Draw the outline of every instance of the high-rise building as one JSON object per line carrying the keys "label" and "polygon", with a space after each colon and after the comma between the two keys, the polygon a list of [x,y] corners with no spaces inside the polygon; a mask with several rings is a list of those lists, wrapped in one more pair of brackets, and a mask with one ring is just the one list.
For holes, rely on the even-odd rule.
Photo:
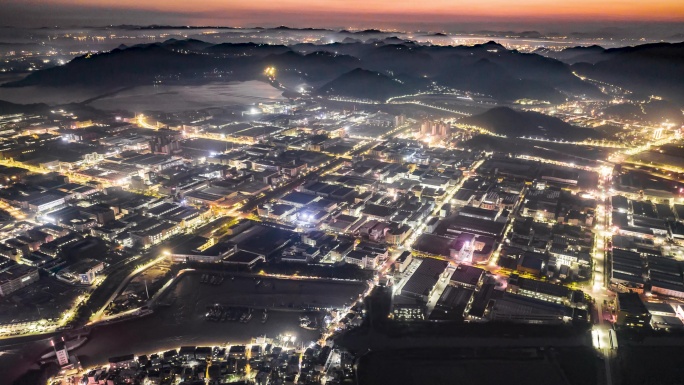
{"label": "high-rise building", "polygon": [[435,131],[434,135],[443,137],[447,137],[449,134],[449,125],[442,121],[441,121],[437,123],[436,122],[434,131]]}
{"label": "high-rise building", "polygon": [[450,132],[450,126],[446,123],[442,121],[425,120],[422,124],[420,133],[424,136],[430,135],[435,136],[441,137],[445,137],[449,136]]}
{"label": "high-rise building", "polygon": [[434,126],[434,122],[430,120],[424,120],[421,125],[421,132],[420,130],[421,135],[432,135],[433,133]]}
{"label": "high-rise building", "polygon": [[160,130],[156,132],[155,137],[150,141],[149,146],[152,153],[158,154],[162,154],[171,155],[180,152],[180,144],[179,139],[181,138],[181,134],[179,132],[170,130]]}

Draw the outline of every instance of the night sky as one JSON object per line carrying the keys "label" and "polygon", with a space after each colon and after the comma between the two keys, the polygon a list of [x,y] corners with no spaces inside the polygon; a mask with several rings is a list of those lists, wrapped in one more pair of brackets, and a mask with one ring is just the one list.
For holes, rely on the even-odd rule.
{"label": "night sky", "polygon": [[160,24],[228,26],[276,26],[280,25],[322,27],[400,27],[408,25],[432,25],[445,30],[454,23],[483,27],[510,26],[548,26],[570,24],[576,26],[601,24],[612,25],[626,25],[644,23],[684,23],[684,0],[574,0],[570,1],[546,0],[435,0],[428,1],[402,0],[270,0],[255,1],[235,0],[3,0],[0,15],[0,25],[13,26],[97,26],[113,24]]}

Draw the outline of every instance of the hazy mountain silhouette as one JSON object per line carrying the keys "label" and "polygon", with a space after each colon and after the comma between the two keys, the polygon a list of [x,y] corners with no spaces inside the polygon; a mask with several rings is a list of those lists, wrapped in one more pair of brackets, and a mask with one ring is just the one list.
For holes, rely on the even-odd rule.
{"label": "hazy mountain silhouette", "polygon": [[55,67],[35,72],[20,81],[2,85],[16,87],[33,85],[48,86],[59,86],[80,85],[84,86],[131,85],[144,84],[149,82],[161,75],[168,75],[172,73],[185,73],[194,69],[200,69],[207,66],[207,62],[212,59],[196,54],[185,54],[172,51],[159,44],[153,44],[144,46],[137,46],[121,50],[115,49],[106,53],[79,56],[63,66]]}
{"label": "hazy mountain silhouette", "polygon": [[684,103],[684,49],[684,43],[656,43],[622,48],[608,49],[602,54],[603,59],[592,64],[585,62],[572,65],[574,71],[589,78],[599,80],[622,87],[645,97],[652,95],[657,95],[676,102],[680,104]]}
{"label": "hazy mountain silhouette", "polygon": [[27,113],[34,113],[47,111],[49,107],[45,104],[40,103],[34,104],[17,104],[1,100],[0,99],[0,115],[8,114]]}
{"label": "hazy mountain silhouette", "polygon": [[612,105],[608,107],[604,110],[604,114],[609,117],[614,117],[620,119],[631,119],[648,121],[654,124],[658,124],[668,121],[672,123],[679,124],[684,123],[684,116],[680,108],[673,103],[667,101],[657,100],[652,100],[641,105],[627,103]]}
{"label": "hazy mountain silhouette", "polygon": [[211,45],[204,50],[208,53],[221,54],[231,56],[261,56],[261,57],[274,54],[280,54],[291,51],[291,49],[282,45],[275,45],[251,43],[221,43],[223,44]]}
{"label": "hazy mountain silhouette", "polygon": [[183,50],[195,52],[199,52],[213,45],[213,44],[199,40],[195,39],[190,39],[180,40],[172,38],[163,42],[161,45],[168,48],[176,50]]}
{"label": "hazy mountain silhouette", "polygon": [[572,141],[583,140],[592,137],[597,137],[597,132],[592,129],[574,126],[554,117],[535,112],[514,110],[506,107],[495,107],[481,114],[460,119],[459,123],[468,124],[484,128],[498,134],[510,137],[520,137],[525,136],[542,137],[550,139],[560,139]]}
{"label": "hazy mountain silhouette", "polygon": [[264,67],[269,66],[273,66],[282,71],[286,70],[295,71],[305,80],[311,82],[326,82],[337,77],[346,72],[358,67],[360,63],[358,59],[348,55],[339,55],[324,51],[317,51],[306,54],[302,54],[292,51],[281,54],[268,56],[262,59]]}
{"label": "hazy mountain silhouette", "polygon": [[317,94],[333,96],[337,96],[384,101],[390,97],[415,92],[412,87],[377,72],[357,68],[325,84],[317,90]]}
{"label": "hazy mountain silhouette", "polygon": [[[655,94],[678,101],[683,100],[684,74],[684,46],[680,44],[654,44],[607,50],[597,46],[571,48],[557,53],[541,50],[536,53],[522,53],[493,42],[471,46],[438,46],[418,44],[393,37],[366,43],[349,40],[345,43],[319,44],[304,43],[290,46],[249,43],[231,43],[213,44],[194,39],[182,40],[173,39],[160,43],[118,48],[108,52],[77,57],[65,65],[35,72],[21,80],[3,85],[4,87],[49,86],[121,87],[148,84],[156,80],[211,81],[216,73],[221,73],[222,79],[240,81],[264,78],[263,71],[267,66],[275,66],[278,73],[298,76],[318,88],[338,80],[340,76],[356,68],[379,73],[384,77],[370,77],[360,72],[348,76],[345,80],[359,83],[335,87],[338,91],[343,89],[353,97],[376,98],[419,88],[425,89],[434,84],[482,94],[503,101],[513,101],[524,98],[560,103],[570,96],[605,97],[596,86],[575,76],[574,71],[590,78],[618,85],[645,95]],[[374,90],[362,81],[378,82],[381,90]],[[353,36],[378,33],[370,30],[354,32]]]}
{"label": "hazy mountain silhouette", "polygon": [[607,51],[603,47],[596,45],[592,45],[590,46],[580,46],[567,48],[560,51],[551,50],[546,48],[540,48],[534,51],[536,53],[543,56],[553,58],[569,64],[573,64],[581,62],[592,63],[592,64],[607,58],[603,54]]}

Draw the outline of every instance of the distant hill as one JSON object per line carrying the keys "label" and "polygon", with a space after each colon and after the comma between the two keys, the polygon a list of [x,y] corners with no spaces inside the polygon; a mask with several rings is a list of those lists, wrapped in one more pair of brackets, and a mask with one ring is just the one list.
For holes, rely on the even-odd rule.
{"label": "distant hill", "polygon": [[360,62],[357,58],[347,55],[336,54],[325,51],[317,51],[304,55],[293,51],[289,51],[278,55],[271,55],[263,58],[263,66],[273,66],[279,69],[296,69],[302,78],[309,82],[326,82],[339,76],[359,66]]}
{"label": "distant hill", "polygon": [[606,116],[610,118],[625,119],[636,119],[643,115],[640,106],[636,104],[622,103],[624,104],[617,104],[611,105],[605,108],[603,112]]}
{"label": "distant hill", "polygon": [[524,31],[519,33],[516,35],[522,38],[541,38],[545,36],[541,33],[537,31]]}
{"label": "distant hill", "polygon": [[160,43],[151,45],[139,46],[123,49],[115,49],[109,52],[97,54],[89,54],[77,57],[65,65],[34,72],[23,79],[12,83],[3,84],[3,87],[18,87],[35,85],[56,87],[73,85],[92,86],[116,86],[148,84],[161,76],[184,73],[210,68],[211,59],[195,54],[186,54],[173,51],[164,47]]}
{"label": "distant hill", "polygon": [[[130,47],[122,46],[109,52],[80,56],[64,65],[32,73],[22,80],[1,85],[7,87],[40,86],[61,87],[72,86],[100,88],[145,85],[158,81],[202,81],[220,74],[222,80],[244,81],[264,78],[263,71],[266,67],[275,66],[278,74],[299,77],[299,81],[311,84],[317,89],[336,81],[340,76],[356,68],[387,75],[386,79],[368,78],[361,73],[352,74],[345,80],[356,84],[334,85],[337,93],[345,93],[349,96],[380,100],[418,89],[428,89],[432,83],[478,93],[505,101],[512,101],[523,98],[549,101],[553,103],[566,101],[568,93],[583,96],[601,97],[598,89],[574,76],[567,65],[550,58],[509,50],[494,42],[470,46],[430,46],[391,37],[375,41],[371,44],[358,42],[356,38],[343,43],[323,44],[304,43],[291,46],[248,43],[230,43],[214,44],[194,39],[182,40],[171,39],[164,42]],[[379,33],[374,30],[353,32],[353,36]],[[368,86],[364,80],[378,85],[378,90]],[[331,89],[321,89],[322,94],[330,94]]]}
{"label": "distant hill", "polygon": [[684,115],[679,107],[670,102],[657,100],[653,100],[641,105],[624,103],[609,106],[603,111],[606,116],[621,119],[640,119],[648,121],[654,124],[659,124],[668,121],[672,123],[679,124],[684,123]]}
{"label": "distant hill", "polygon": [[401,83],[377,72],[357,68],[344,74],[320,87],[316,93],[320,95],[337,96],[384,101],[391,97],[410,93],[415,91],[411,87]]}
{"label": "distant hill", "polygon": [[195,39],[190,39],[180,40],[172,38],[163,42],[162,46],[176,50],[184,50],[194,52],[198,52],[203,50],[213,45],[214,44]]}
{"label": "distant hill", "polygon": [[481,114],[460,119],[459,123],[468,124],[484,128],[495,133],[511,137],[533,136],[551,139],[561,139],[571,141],[579,141],[593,137],[600,137],[601,135],[594,131],[588,128],[584,128],[571,125],[557,118],[534,112],[514,110],[506,107],[497,107],[489,110]]}
{"label": "distant hill", "polygon": [[27,113],[38,113],[42,112],[47,111],[49,107],[45,104],[40,103],[38,104],[17,104],[1,100],[0,101],[0,115],[10,114]]}
{"label": "distant hill", "polygon": [[571,66],[574,71],[589,78],[599,80],[622,87],[644,97],[655,95],[663,97],[684,106],[684,43],[656,43],[629,47],[609,49],[602,54],[603,59],[594,63],[578,63]]}
{"label": "distant hill", "polygon": [[547,57],[556,59],[569,64],[573,64],[581,62],[594,63],[605,59],[604,54],[606,51],[603,47],[596,45],[589,46],[580,46],[567,48],[560,51],[551,50],[546,48],[540,48],[534,51],[538,54]]}
{"label": "distant hill", "polygon": [[342,42],[343,44],[356,43],[360,43],[363,41],[349,37],[345,37]]}
{"label": "distant hill", "polygon": [[459,62],[454,67],[459,71],[440,73],[436,79],[439,83],[459,89],[471,90],[478,93],[488,95],[496,99],[511,102],[525,98],[547,101],[554,103],[562,103],[567,99],[562,93],[543,80],[529,79],[522,79],[509,71],[510,67],[498,64],[486,57],[473,62],[471,58],[452,58],[453,62]]}
{"label": "distant hill", "polygon": [[234,56],[259,56],[263,57],[269,55],[280,54],[292,51],[289,47],[282,45],[259,44],[255,43],[221,43],[223,44],[211,45],[205,48],[205,52]]}
{"label": "distant hill", "polygon": [[592,129],[600,133],[607,138],[612,137],[618,134],[623,131],[623,127],[618,125],[610,124],[603,124],[605,125],[595,126],[597,127],[592,127]]}
{"label": "distant hill", "polygon": [[[215,44],[194,39],[182,40],[171,39],[161,43],[138,45],[131,47],[122,46],[109,52],[80,56],[61,66],[34,72],[21,80],[1,85],[7,87],[41,86],[58,87],[78,86],[102,89],[181,81],[196,82],[211,81],[219,77],[224,81],[264,80],[264,68],[272,66],[276,68],[276,75],[288,76],[289,84],[306,83],[328,95],[331,90],[321,88],[356,68],[381,74],[387,78],[382,81],[372,78],[367,79],[359,73],[346,79],[351,82],[371,81],[373,85],[379,82],[380,89],[376,90],[363,83],[336,86],[336,92],[346,92],[351,96],[377,100],[415,90],[427,90],[435,86],[448,87],[481,95],[505,102],[527,99],[561,103],[572,97],[595,98],[607,98],[595,85],[574,75],[571,66],[559,60],[533,53],[523,53],[492,42],[470,46],[445,46],[422,44],[393,37],[380,37],[372,43],[362,43],[358,41],[361,37],[375,36],[378,32],[373,30],[350,33],[345,42],[328,44],[304,43],[290,46],[249,43],[227,43]],[[579,55],[594,51],[606,59],[614,57],[618,52],[597,47],[586,47],[567,52]],[[551,57],[551,52],[538,52]]]}
{"label": "distant hill", "polygon": [[658,124],[667,121],[680,125],[684,123],[684,113],[681,107],[671,102],[663,100],[651,100],[651,101],[643,105],[643,111],[647,120],[655,124]]}

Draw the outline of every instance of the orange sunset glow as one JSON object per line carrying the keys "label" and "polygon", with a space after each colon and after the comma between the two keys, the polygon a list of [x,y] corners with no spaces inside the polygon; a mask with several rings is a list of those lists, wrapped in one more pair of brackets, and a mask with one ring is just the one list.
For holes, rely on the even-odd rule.
{"label": "orange sunset glow", "polygon": [[[102,8],[168,12],[186,15],[190,21],[203,21],[238,20],[253,21],[260,20],[259,13],[288,15],[287,19],[293,19],[291,14],[300,14],[303,23],[307,15],[327,20],[345,20],[347,15],[355,15],[364,19],[389,20],[395,17],[412,16],[427,20],[431,18],[441,19],[476,17],[499,18],[579,20],[597,19],[602,20],[684,21],[684,3],[680,0],[655,0],[651,1],[631,0],[606,0],[602,1],[584,0],[570,1],[524,0],[513,1],[507,0],[437,0],[426,2],[411,0],[377,1],[355,0],[288,0],[247,2],[240,0],[213,0],[197,1],[175,0],[99,0],[95,2],[82,0],[51,0],[39,2],[56,6],[79,7],[92,9]],[[38,3],[33,0],[23,4]]]}

